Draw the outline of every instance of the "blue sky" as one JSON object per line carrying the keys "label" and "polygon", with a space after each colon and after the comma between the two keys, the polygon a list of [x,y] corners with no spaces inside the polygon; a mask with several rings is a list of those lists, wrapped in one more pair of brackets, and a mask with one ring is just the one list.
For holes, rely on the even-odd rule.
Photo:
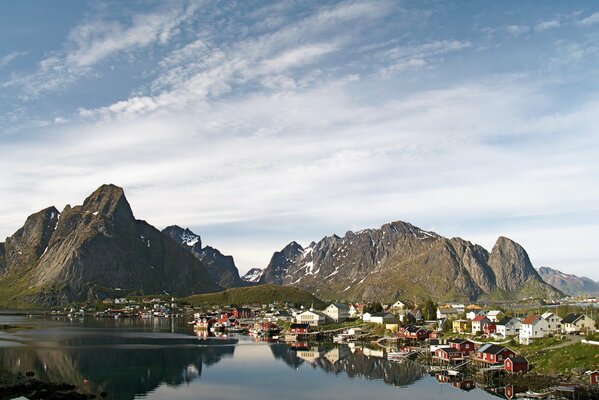
{"label": "blue sky", "polygon": [[204,242],[234,256],[241,271],[266,265],[273,252],[293,240],[306,244],[321,237],[402,220],[450,237],[460,236],[491,249],[498,235],[508,236],[525,246],[535,266],[546,265],[599,280],[599,160],[599,6],[594,2],[443,2],[374,0],[337,2],[286,1],[273,3],[251,1],[35,2],[0,2],[0,192],[0,236],[8,236],[21,226],[27,215],[49,205],[78,204],[100,184],[110,182],[124,187],[136,215],[160,228],[172,224],[187,226],[202,235]]}

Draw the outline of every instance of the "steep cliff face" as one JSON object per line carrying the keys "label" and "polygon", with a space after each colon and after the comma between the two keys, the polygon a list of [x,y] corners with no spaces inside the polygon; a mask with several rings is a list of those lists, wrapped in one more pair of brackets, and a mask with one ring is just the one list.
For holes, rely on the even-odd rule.
{"label": "steep cliff face", "polygon": [[191,253],[206,266],[214,282],[222,288],[227,288],[243,286],[249,284],[240,278],[238,269],[235,265],[233,257],[229,255],[224,255],[218,250],[210,246],[202,247],[201,237],[190,230],[182,228],[176,225],[165,228],[162,232]]}
{"label": "steep cliff face", "polygon": [[296,286],[317,294],[325,298],[338,299],[391,301],[399,297],[414,298],[430,298],[440,300],[476,299],[486,295],[519,296],[522,288],[532,295],[547,296],[559,296],[559,292],[542,281],[530,263],[525,251],[509,239],[500,238],[491,255],[482,247],[459,238],[447,239],[433,232],[425,231],[406,222],[399,221],[383,225],[380,229],[368,229],[357,232],[347,232],[343,238],[333,235],[303,249],[299,244],[293,242],[275,254],[262,275],[261,282]]}
{"label": "steep cliff face", "polygon": [[71,207],[67,205],[61,214],[52,207],[30,216],[23,227],[5,242],[5,272],[0,281],[0,288],[3,283],[19,284],[24,290],[6,301],[18,300],[41,305],[59,305],[75,300],[97,300],[114,291],[124,292],[137,290],[146,293],[167,293],[175,295],[184,295],[221,289],[213,281],[204,265],[198,260],[148,223],[135,219],[122,189],[113,185],[103,185],[88,197],[81,206]]}
{"label": "steep cliff face", "polygon": [[599,294],[599,282],[596,282],[587,277],[581,277],[571,274],[567,274],[555,269],[547,267],[541,267],[537,270],[539,274],[544,281],[567,294],[572,296],[585,295],[594,295]]}
{"label": "steep cliff face", "polygon": [[525,282],[532,279],[541,282],[542,280],[532,265],[526,252],[520,245],[505,237],[499,237],[490,255],[488,262],[496,278],[496,284],[499,289],[509,291],[517,288]]}

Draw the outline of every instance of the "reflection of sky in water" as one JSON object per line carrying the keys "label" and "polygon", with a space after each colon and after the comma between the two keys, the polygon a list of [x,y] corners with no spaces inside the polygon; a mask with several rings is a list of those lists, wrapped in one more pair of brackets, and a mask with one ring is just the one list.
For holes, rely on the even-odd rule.
{"label": "reflection of sky in water", "polygon": [[[369,357],[358,350],[353,352],[345,347],[322,346],[304,351],[295,351],[283,344],[258,343],[245,336],[234,339],[199,339],[185,321],[155,320],[138,320],[120,321],[87,319],[83,321],[49,321],[42,319],[20,319],[12,317],[11,323],[34,323],[38,329],[0,333],[0,366],[26,371],[33,370],[43,379],[73,383],[92,392],[107,391],[112,399],[121,400],[142,399],[246,399],[250,398],[299,399],[489,399],[494,398],[478,388],[468,393],[441,383],[428,376],[420,377],[415,363],[394,364],[377,357]],[[0,324],[8,322],[0,315]]]}

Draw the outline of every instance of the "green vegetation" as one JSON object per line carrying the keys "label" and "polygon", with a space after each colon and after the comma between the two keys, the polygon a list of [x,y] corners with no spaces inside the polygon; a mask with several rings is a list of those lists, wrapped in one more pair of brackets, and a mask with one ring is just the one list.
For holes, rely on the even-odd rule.
{"label": "green vegetation", "polygon": [[250,287],[234,288],[219,292],[189,296],[180,300],[190,303],[195,306],[228,305],[286,303],[308,307],[313,304],[316,309],[324,308],[326,304],[311,294],[302,290],[296,288],[276,285],[259,285]]}
{"label": "green vegetation", "polygon": [[34,308],[35,306],[28,298],[40,293],[40,288],[29,289],[29,285],[30,283],[29,274],[18,275],[13,273],[9,273],[0,280],[0,308],[16,308],[23,309]]}
{"label": "green vegetation", "polygon": [[534,371],[544,373],[562,373],[567,372],[573,368],[596,369],[599,364],[599,346],[589,345],[578,343],[563,348],[555,349],[535,354],[528,357],[529,361],[534,365]]}

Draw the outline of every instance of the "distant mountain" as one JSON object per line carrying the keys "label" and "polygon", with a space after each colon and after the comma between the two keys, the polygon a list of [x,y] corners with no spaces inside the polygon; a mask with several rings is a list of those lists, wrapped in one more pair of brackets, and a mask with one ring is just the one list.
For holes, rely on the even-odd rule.
{"label": "distant mountain", "polygon": [[250,282],[254,283],[259,282],[260,279],[263,273],[263,270],[259,268],[251,268],[245,275],[240,278],[246,282]]}
{"label": "distant mountain", "polygon": [[539,274],[543,279],[544,281],[571,296],[586,295],[594,295],[599,294],[599,282],[596,282],[589,278],[585,277],[580,277],[570,274],[566,274],[558,270],[547,267],[541,267],[537,269]]}
{"label": "distant mountain", "polygon": [[71,207],[67,205],[61,213],[54,207],[47,208],[28,217],[23,227],[0,245],[0,306],[27,306],[34,305],[51,306],[67,304],[72,301],[96,301],[107,296],[123,295],[132,291],[143,293],[166,293],[179,296],[220,290],[204,264],[190,253],[145,221],[136,220],[122,189],[113,185],[102,185],[79,206]]}
{"label": "distant mountain", "polygon": [[223,288],[237,287],[246,285],[246,282],[240,278],[238,269],[235,265],[233,257],[224,255],[217,249],[207,246],[202,248],[201,238],[188,229],[184,229],[176,225],[165,228],[162,232],[171,238],[177,243],[190,252],[206,266],[214,281],[218,285]]}
{"label": "distant mountain", "polygon": [[459,238],[445,238],[433,232],[425,231],[408,223],[399,221],[383,225],[380,229],[366,229],[355,233],[350,231],[342,238],[335,235],[324,238],[317,243],[313,242],[306,248],[293,241],[280,251],[274,253],[269,264],[260,278],[260,283],[272,283],[302,288],[326,299],[393,301],[398,298],[448,300],[500,299],[530,297],[554,298],[563,295],[560,291],[545,283],[533,267],[525,250],[516,243],[505,237],[500,237],[490,253],[482,247]]}

